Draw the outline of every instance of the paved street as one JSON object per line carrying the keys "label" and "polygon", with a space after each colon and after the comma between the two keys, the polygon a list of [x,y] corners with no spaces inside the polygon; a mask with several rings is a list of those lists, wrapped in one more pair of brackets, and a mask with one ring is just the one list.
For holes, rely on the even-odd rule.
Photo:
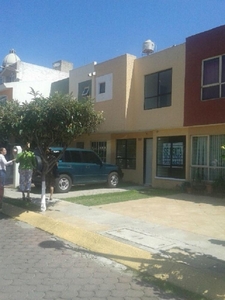
{"label": "paved street", "polygon": [[138,300],[181,300],[185,298],[174,297],[161,291],[157,288],[143,282],[130,271],[123,266],[103,257],[99,257],[86,250],[80,248],[75,245],[59,239],[52,235],[22,222],[9,218],[0,212],[0,284],[0,300],[20,300],[45,299],[49,300],[54,299],[85,299],[98,300],[102,299],[109,300],[129,300],[133,299]]}

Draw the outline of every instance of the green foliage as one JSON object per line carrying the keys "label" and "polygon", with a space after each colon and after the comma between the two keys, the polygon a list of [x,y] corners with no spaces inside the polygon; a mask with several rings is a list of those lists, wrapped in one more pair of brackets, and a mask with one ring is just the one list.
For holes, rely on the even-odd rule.
{"label": "green foliage", "polygon": [[[78,137],[84,134],[91,134],[97,130],[97,126],[103,122],[103,113],[94,111],[94,103],[91,99],[81,102],[77,101],[71,94],[63,95],[56,93],[49,97],[43,97],[37,92],[31,89],[31,93],[34,99],[30,102],[25,102],[21,105],[16,101],[9,101],[4,105],[2,105],[0,113],[0,134],[6,139],[13,136],[23,144],[29,142],[34,146],[38,148],[45,166],[47,163],[46,149],[54,145],[59,145],[64,147],[64,150],[74,140]],[[48,165],[44,172],[45,173],[49,170]]]}
{"label": "green foliage", "polygon": [[23,104],[23,108],[19,122],[19,135],[29,141],[39,146],[43,144],[48,147],[54,144],[59,144],[64,146],[68,146],[75,139],[83,134],[89,134],[95,131],[97,127],[103,120],[102,113],[97,112],[94,110],[93,103],[90,99],[85,102],[79,102],[70,95],[62,95],[55,93],[54,95],[46,98],[42,97],[35,97],[33,101]]}
{"label": "green foliage", "polygon": [[6,101],[6,103],[0,104],[0,132],[1,142],[9,141],[7,140],[12,136],[18,135],[17,134],[17,127],[19,119],[21,107],[17,101]]}

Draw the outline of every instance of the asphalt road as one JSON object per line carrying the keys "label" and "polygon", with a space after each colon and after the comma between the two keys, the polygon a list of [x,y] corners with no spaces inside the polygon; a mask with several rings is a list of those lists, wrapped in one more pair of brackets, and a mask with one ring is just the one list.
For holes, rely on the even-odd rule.
{"label": "asphalt road", "polygon": [[125,267],[110,260],[96,255],[75,245],[59,239],[52,235],[31,226],[27,224],[7,217],[0,212],[0,300],[30,300],[34,299],[39,300],[43,299],[50,300],[68,299],[97,300],[103,299],[108,300],[183,300],[184,298],[176,297],[159,290],[157,287],[143,281],[132,272]]}

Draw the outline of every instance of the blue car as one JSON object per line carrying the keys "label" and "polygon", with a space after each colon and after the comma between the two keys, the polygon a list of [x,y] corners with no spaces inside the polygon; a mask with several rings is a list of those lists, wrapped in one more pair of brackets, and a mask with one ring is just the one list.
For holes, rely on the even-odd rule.
{"label": "blue car", "polygon": [[[112,164],[104,163],[100,158],[94,151],[85,149],[73,148],[67,148],[63,156],[58,162],[58,179],[56,177],[55,192],[61,193],[65,193],[69,191],[73,185],[79,184],[102,183],[107,183],[109,188],[113,188],[117,187],[119,183],[123,176],[122,170],[119,166]],[[33,176],[33,182],[36,186],[40,184],[40,175],[38,176],[37,174]],[[52,147],[51,149],[57,156],[62,150],[62,148]]]}

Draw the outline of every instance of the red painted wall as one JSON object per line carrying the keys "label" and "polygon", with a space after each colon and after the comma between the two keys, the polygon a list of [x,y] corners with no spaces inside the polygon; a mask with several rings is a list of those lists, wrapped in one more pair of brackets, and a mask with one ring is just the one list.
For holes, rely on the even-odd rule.
{"label": "red painted wall", "polygon": [[225,123],[225,98],[214,99],[201,101],[201,76],[202,60],[219,55],[225,54],[225,25],[213,29],[190,37],[186,39],[186,60],[185,83],[184,117],[184,126],[201,125],[223,123]]}

